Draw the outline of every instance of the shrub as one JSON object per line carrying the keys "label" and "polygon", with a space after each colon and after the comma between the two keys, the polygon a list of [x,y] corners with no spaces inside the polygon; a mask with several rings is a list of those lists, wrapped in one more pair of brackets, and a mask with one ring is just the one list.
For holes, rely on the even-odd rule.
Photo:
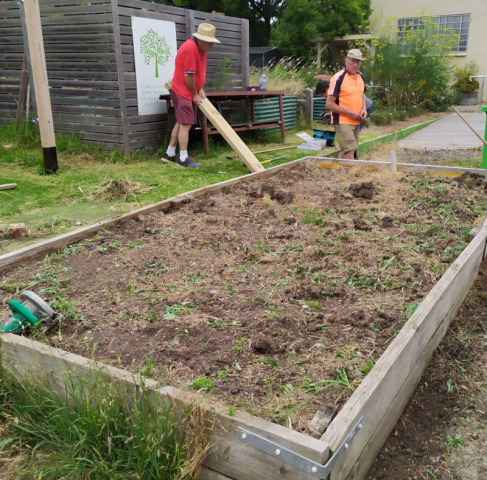
{"label": "shrub", "polygon": [[478,74],[480,70],[478,64],[474,61],[469,61],[462,67],[455,68],[454,77],[456,81],[452,86],[452,89],[459,93],[472,93],[479,89],[479,82],[475,79],[470,80],[470,77]]}
{"label": "shrub", "polygon": [[444,106],[453,100],[450,94],[450,80],[452,59],[449,55],[453,46],[457,40],[457,36],[449,32],[441,33],[436,24],[432,22],[427,22],[423,30],[413,30],[405,32],[403,37],[392,37],[385,35],[373,40],[375,55],[367,60],[363,65],[364,73],[368,81],[381,85],[383,89],[381,101],[385,106],[395,108],[403,107],[422,106],[429,109],[434,109],[439,105]]}

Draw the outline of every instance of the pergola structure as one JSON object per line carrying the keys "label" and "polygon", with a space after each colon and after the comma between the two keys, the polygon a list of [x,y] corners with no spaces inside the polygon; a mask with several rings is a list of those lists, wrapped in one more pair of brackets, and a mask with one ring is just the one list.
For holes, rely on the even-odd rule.
{"label": "pergola structure", "polygon": [[347,49],[350,42],[362,41],[365,45],[371,55],[374,55],[374,48],[371,41],[376,35],[372,33],[366,33],[364,34],[356,34],[339,37],[334,38],[333,42],[326,42],[321,38],[314,39],[317,45],[317,66],[321,67],[321,57],[326,48],[328,48],[332,57],[337,63],[341,63],[343,57],[341,52]]}

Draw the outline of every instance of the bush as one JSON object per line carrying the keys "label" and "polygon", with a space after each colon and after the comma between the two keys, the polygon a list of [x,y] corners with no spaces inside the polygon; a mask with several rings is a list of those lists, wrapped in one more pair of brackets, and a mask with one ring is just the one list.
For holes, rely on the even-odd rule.
{"label": "bush", "polygon": [[452,89],[461,94],[466,93],[473,93],[479,89],[479,84],[476,79],[470,80],[470,77],[478,74],[480,70],[478,64],[474,61],[468,61],[464,67],[459,67],[455,69],[454,76],[456,82],[452,85]]}
{"label": "bush", "polygon": [[449,32],[441,33],[435,23],[431,22],[426,24],[423,30],[413,30],[405,32],[404,37],[396,37],[392,38],[385,35],[373,40],[376,54],[363,63],[363,69],[367,80],[382,86],[383,90],[381,97],[381,101],[385,106],[393,108],[419,106],[430,109],[436,109],[439,104],[443,108],[454,103],[453,98],[450,94],[450,80],[452,59],[449,55],[457,40],[456,36]]}

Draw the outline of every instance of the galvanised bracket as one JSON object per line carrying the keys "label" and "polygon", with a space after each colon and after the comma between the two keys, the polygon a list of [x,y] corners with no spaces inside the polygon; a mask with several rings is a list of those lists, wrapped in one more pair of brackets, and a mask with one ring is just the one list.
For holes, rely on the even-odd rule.
{"label": "galvanised bracket", "polygon": [[244,429],[239,426],[237,430],[237,438],[243,442],[252,446],[301,470],[319,479],[327,479],[336,463],[339,459],[349,448],[351,443],[358,432],[363,426],[363,417],[361,417],[342,443],[334,453],[325,465],[320,464],[281,446],[269,440]]}

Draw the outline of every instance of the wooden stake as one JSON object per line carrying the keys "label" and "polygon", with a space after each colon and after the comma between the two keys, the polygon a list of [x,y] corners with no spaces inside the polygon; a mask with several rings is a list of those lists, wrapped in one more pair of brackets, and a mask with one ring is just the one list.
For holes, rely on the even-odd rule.
{"label": "wooden stake", "polygon": [[27,59],[24,54],[22,69],[21,81],[19,98],[17,108],[16,120],[16,124],[17,130],[25,118],[26,111],[26,107],[28,91],[28,82]]}
{"label": "wooden stake", "polygon": [[452,108],[460,117],[465,123],[472,131],[481,141],[484,145],[485,146],[487,147],[487,141],[480,136],[479,134],[473,127],[458,110],[454,105]]}
{"label": "wooden stake", "polygon": [[6,184],[0,185],[0,191],[2,190],[6,190],[13,189],[17,188],[17,184],[13,183],[9,184]]}
{"label": "wooden stake", "polygon": [[36,96],[37,113],[39,118],[39,125],[44,161],[44,168],[46,173],[54,173],[58,170],[57,154],[55,140],[53,119],[50,98],[48,79],[46,65],[43,39],[39,4],[39,0],[24,0],[24,6],[27,34],[29,46],[31,65]]}
{"label": "wooden stake", "polygon": [[258,172],[264,170],[264,168],[255,156],[226,121],[220,113],[206,97],[199,105],[200,109],[218,131],[222,135],[232,148],[241,158],[251,172]]}

